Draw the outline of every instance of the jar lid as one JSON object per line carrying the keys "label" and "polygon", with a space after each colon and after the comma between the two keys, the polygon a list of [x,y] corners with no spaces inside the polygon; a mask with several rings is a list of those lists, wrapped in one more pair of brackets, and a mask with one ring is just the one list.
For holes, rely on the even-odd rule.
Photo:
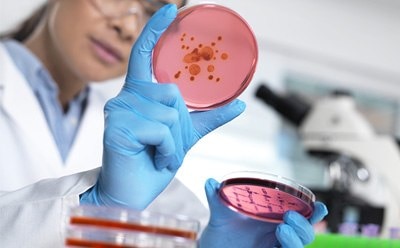
{"label": "jar lid", "polygon": [[236,98],[247,88],[254,74],[258,58],[258,49],[255,37],[249,25],[238,13],[224,6],[206,3],[191,6],[180,9],[176,18],[162,35],[154,48],[153,57],[153,70],[156,80],[160,83],[176,83],[188,107],[197,110],[206,110],[221,106],[230,102]]}

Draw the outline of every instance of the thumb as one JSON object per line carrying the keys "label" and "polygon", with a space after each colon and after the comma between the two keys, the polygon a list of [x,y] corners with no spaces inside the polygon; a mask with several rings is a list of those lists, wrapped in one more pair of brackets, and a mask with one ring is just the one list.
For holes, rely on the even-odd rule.
{"label": "thumb", "polygon": [[177,9],[176,5],[172,4],[168,4],[159,10],[153,15],[144,28],[141,34],[136,41],[132,49],[131,53],[128,67],[128,71],[125,85],[127,86],[136,80],[142,81],[146,81],[150,82],[152,78],[151,63],[152,50],[157,42],[161,35],[171,23],[175,18],[177,14]]}
{"label": "thumb", "polygon": [[197,132],[199,136],[196,141],[200,139],[207,134],[237,117],[244,111],[246,107],[245,103],[239,100],[234,101],[221,107],[212,110],[200,112],[198,111],[192,112],[191,115],[194,127]]}
{"label": "thumb", "polygon": [[210,222],[214,225],[223,225],[231,222],[232,219],[236,219],[238,215],[237,214],[237,213],[228,208],[223,202],[220,198],[219,193],[220,183],[218,182],[214,179],[211,178],[206,181],[205,188],[206,195],[210,211]]}
{"label": "thumb", "polygon": [[314,204],[314,212],[310,219],[309,220],[311,224],[315,224],[319,222],[328,214],[328,210],[326,206],[326,205],[321,202],[316,201]]}
{"label": "thumb", "polygon": [[211,214],[211,221],[223,221],[224,217],[226,217],[230,216],[233,212],[225,206],[223,202],[221,200],[218,193],[219,191],[220,184],[215,179],[211,178],[206,181],[205,188],[206,195],[209,207]]}
{"label": "thumb", "polygon": [[215,179],[211,178],[207,180],[205,186],[205,191],[207,199],[210,209],[211,210],[216,209],[214,208],[220,204],[220,202],[218,198],[218,192],[219,184]]}

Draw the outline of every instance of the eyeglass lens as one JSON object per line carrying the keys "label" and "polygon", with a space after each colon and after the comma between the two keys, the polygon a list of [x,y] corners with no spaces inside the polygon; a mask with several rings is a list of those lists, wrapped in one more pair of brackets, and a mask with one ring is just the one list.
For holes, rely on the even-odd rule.
{"label": "eyeglass lens", "polygon": [[98,9],[100,9],[103,14],[109,17],[122,17],[128,15],[137,15],[143,18],[147,19],[159,9],[169,3],[162,0],[91,0],[94,2]]}

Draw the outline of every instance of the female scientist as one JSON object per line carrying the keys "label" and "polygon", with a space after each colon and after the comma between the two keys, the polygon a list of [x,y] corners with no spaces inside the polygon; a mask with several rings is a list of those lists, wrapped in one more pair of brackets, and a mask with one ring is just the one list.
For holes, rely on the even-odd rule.
{"label": "female scientist", "polygon": [[[164,1],[63,0],[49,0],[30,20],[20,31],[10,35],[0,42],[1,73],[0,78],[0,131],[1,135],[0,150],[0,171],[8,171],[0,174],[0,190],[14,190],[35,182],[44,178],[57,177],[95,168],[101,163],[103,120],[103,108],[107,98],[99,89],[90,86],[89,82],[98,82],[122,76],[126,73],[130,50],[145,23],[153,12],[163,5]],[[185,3],[181,0],[170,0],[180,6]]]}
{"label": "female scientist", "polygon": [[[131,48],[144,25],[153,13],[167,2],[161,1],[75,0],[49,0],[37,13],[25,23],[21,29],[4,37],[0,44],[0,172],[0,191],[9,191],[18,189],[46,178],[56,178],[96,168],[101,165],[102,151],[102,140],[104,127],[103,108],[109,97],[89,82],[105,80],[125,75]],[[208,210],[200,204],[197,197],[178,180],[174,180],[164,195],[171,196],[184,195],[188,200],[185,208],[181,206],[183,214],[193,215],[205,224],[208,218]],[[166,206],[155,203],[151,207],[155,211]],[[181,0],[169,1],[181,6],[186,3]],[[172,212],[177,207],[169,205]]]}
{"label": "female scientist", "polygon": [[[31,45],[40,51],[35,58],[40,68],[32,66],[22,67],[23,63],[29,61],[28,57],[10,55],[11,43],[2,46],[0,56],[2,68],[0,97],[2,119],[0,126],[14,136],[1,140],[2,156],[11,156],[11,152],[22,150],[23,157],[6,160],[7,167],[1,162],[2,170],[1,177],[7,177],[8,173],[16,177],[31,173],[33,178],[0,190],[0,247],[61,247],[63,243],[62,233],[64,216],[69,206],[79,204],[91,204],[126,207],[141,210],[158,201],[166,210],[171,201],[163,200],[173,196],[175,190],[166,191],[182,163],[186,153],[200,138],[239,115],[244,109],[244,103],[237,100],[226,106],[210,111],[189,113],[177,88],[172,84],[152,84],[151,79],[151,51],[158,38],[176,16],[176,6],[169,4],[155,14],[135,43],[130,56],[125,58],[116,46],[100,39],[114,37],[112,33],[108,36],[98,31],[102,29],[94,10],[100,10],[91,0],[60,0],[48,2],[47,22],[41,23],[42,35],[41,40]],[[33,135],[27,132],[38,132],[51,118],[35,109],[46,106],[38,96],[39,92],[51,89],[51,75],[54,80],[73,84],[66,91],[63,83],[57,83],[62,114],[74,109],[68,100],[79,100],[86,85],[80,85],[81,81],[102,80],[106,78],[104,69],[114,76],[124,72],[109,67],[123,61],[129,62],[125,85],[117,96],[106,103],[103,147],[102,168],[77,173],[73,170],[58,172],[50,166],[64,165],[57,160],[45,160],[46,156],[52,157],[57,150],[51,150],[39,140],[37,147],[26,147],[13,139],[32,141]],[[312,224],[327,214],[324,204],[316,203],[314,215],[308,220],[295,212],[288,212],[285,216],[285,223],[278,225],[243,218],[223,206],[216,195],[218,183],[211,178],[205,185],[211,213],[210,220],[199,241],[199,247],[273,247],[278,240],[283,247],[302,247],[313,239]],[[140,15],[134,19],[129,16],[112,16],[108,18],[103,14],[108,28],[114,31],[123,46],[125,39],[133,43],[137,38],[121,31],[129,26],[129,21],[137,21]],[[74,37],[76,44],[68,49],[65,39],[72,38],[70,21],[86,17],[92,17],[93,33],[86,30],[82,19],[79,25],[86,31],[80,36]],[[95,156],[84,145],[74,149],[81,148],[72,162],[80,164],[79,156]],[[146,1],[128,1],[142,7],[146,5]],[[75,52],[74,46],[86,59],[83,63]],[[32,105],[26,108],[17,104],[30,100]],[[18,105],[11,113],[10,104]],[[8,95],[8,91],[21,93],[17,95]],[[82,114],[84,119],[89,111],[85,109]],[[36,76],[35,84],[27,82]],[[85,46],[86,42],[93,44],[94,48]],[[81,126],[77,136],[85,131]],[[64,161],[61,150],[59,160]],[[116,4],[117,0],[104,2]],[[90,169],[80,167],[77,171]],[[5,148],[14,145],[14,150]],[[40,37],[40,31],[33,33]],[[40,166],[41,161],[48,166]],[[29,160],[37,155],[35,161]],[[90,15],[90,6],[94,9]],[[30,129],[22,127],[32,125]],[[53,173],[47,174],[46,169]],[[38,153],[31,153],[31,149]]]}

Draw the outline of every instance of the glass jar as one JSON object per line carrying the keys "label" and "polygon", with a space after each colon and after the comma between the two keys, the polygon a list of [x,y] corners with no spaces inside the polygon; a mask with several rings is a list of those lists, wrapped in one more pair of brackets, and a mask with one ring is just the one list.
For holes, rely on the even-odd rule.
{"label": "glass jar", "polygon": [[197,237],[200,227],[199,221],[180,215],[173,215],[144,211],[134,211],[129,209],[92,206],[85,205],[72,208],[69,213],[69,222],[66,229],[66,234],[65,243],[66,247],[106,247],[145,248],[193,248],[197,247]]}

